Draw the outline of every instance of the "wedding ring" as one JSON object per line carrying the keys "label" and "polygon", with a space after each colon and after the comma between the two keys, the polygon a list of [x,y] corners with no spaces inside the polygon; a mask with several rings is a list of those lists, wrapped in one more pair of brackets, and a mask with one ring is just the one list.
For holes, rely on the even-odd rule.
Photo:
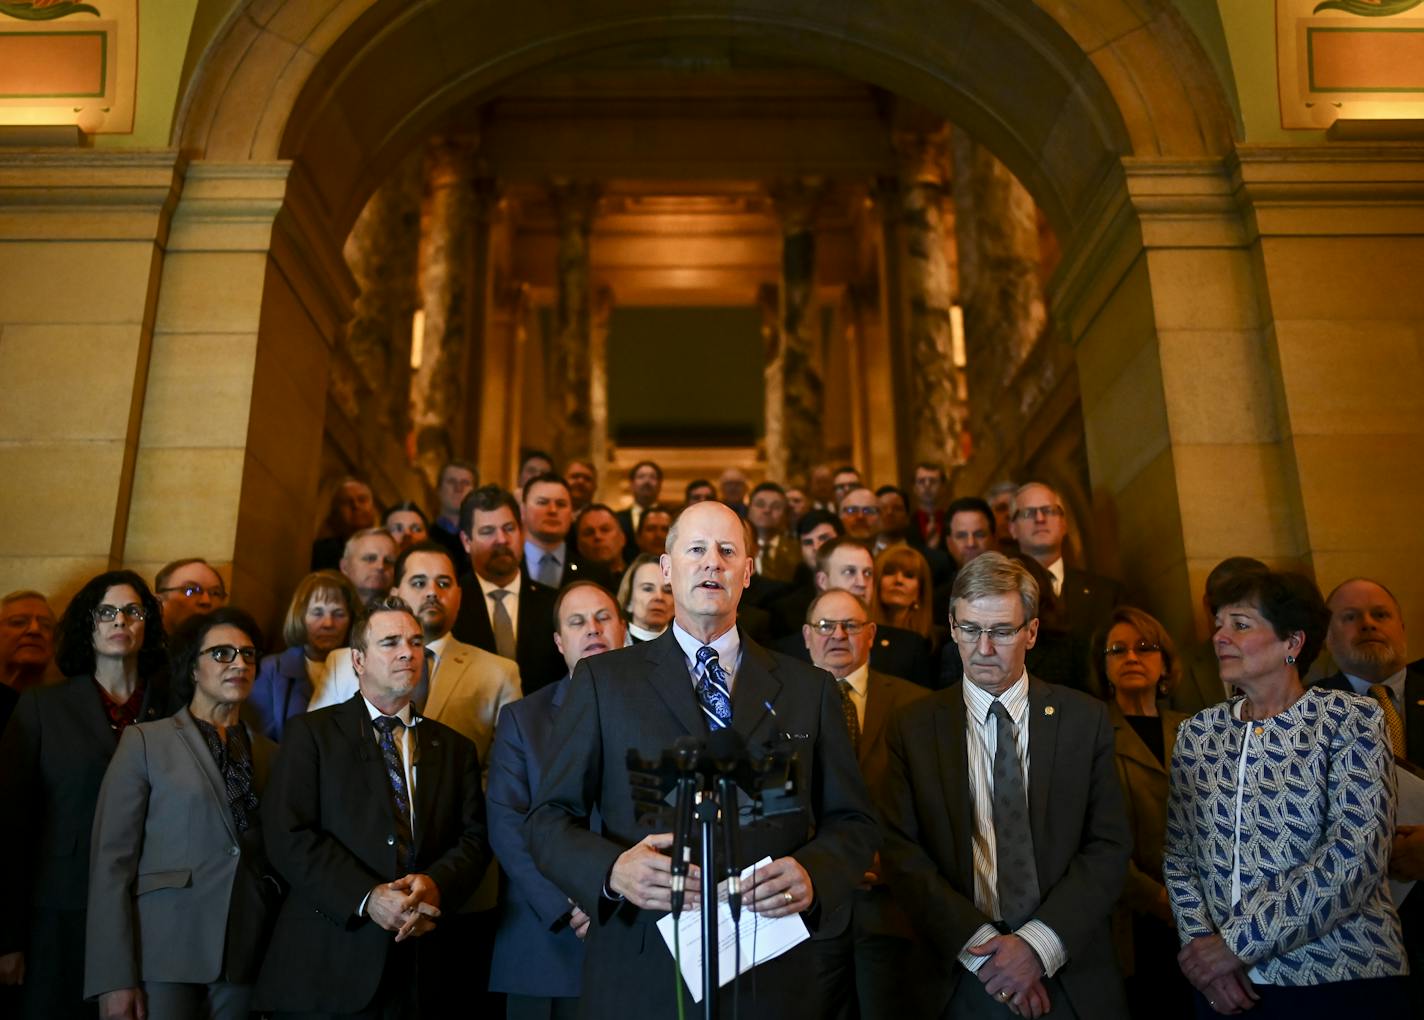
{"label": "wedding ring", "polygon": [[786,904],[791,904],[794,900],[794,896],[789,890],[784,893]]}
{"label": "wedding ring", "polygon": [[1007,990],[1002,990],[998,996],[1001,1001],[1008,1001],[1010,997],[1010,992]]}

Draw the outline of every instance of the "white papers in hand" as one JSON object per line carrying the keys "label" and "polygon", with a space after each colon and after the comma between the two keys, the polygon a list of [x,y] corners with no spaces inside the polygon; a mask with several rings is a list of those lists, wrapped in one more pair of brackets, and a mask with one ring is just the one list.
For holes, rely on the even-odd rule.
{"label": "white papers in hand", "polygon": [[[784,953],[810,936],[800,915],[768,919],[743,906],[740,923],[741,969],[743,973]],[[683,979],[695,1001],[700,1003],[702,998],[702,949],[701,908],[683,910],[676,924],[681,946],[681,970]],[[727,894],[727,883],[725,879],[718,887],[717,931],[719,944],[718,970],[719,984],[724,986],[734,978],[736,939]],[[674,918],[670,912],[656,922],[670,954],[674,954]],[[754,870],[768,866],[772,858],[766,857],[741,872],[743,884],[747,882]]]}
{"label": "white papers in hand", "polygon": [[[1424,824],[1424,780],[1403,765],[1396,768],[1397,788],[1396,825],[1411,825]],[[1392,899],[1397,908],[1409,894],[1415,883],[1411,881],[1398,881],[1391,878],[1389,884]]]}

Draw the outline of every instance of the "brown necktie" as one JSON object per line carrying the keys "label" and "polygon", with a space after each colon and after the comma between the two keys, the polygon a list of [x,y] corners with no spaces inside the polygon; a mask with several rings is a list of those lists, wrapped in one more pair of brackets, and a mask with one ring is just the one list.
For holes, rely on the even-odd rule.
{"label": "brown necktie", "polygon": [[843,678],[836,681],[839,690],[843,713],[854,752],[858,755],[861,732],[856,707],[852,699],[852,688],[849,682]]}
{"label": "brown necktie", "polygon": [[1369,692],[1380,704],[1382,708],[1387,732],[1394,755],[1401,758],[1406,756],[1406,746],[1403,722],[1392,702],[1390,689],[1385,684],[1374,684],[1369,687]]}

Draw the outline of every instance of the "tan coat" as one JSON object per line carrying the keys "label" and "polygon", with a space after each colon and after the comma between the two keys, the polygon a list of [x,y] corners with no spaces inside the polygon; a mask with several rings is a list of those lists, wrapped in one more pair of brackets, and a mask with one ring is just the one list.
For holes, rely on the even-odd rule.
{"label": "tan coat", "polygon": [[1135,972],[1133,941],[1134,914],[1155,915],[1169,924],[1173,923],[1162,878],[1170,763],[1178,726],[1188,716],[1164,707],[1159,709],[1164,738],[1165,764],[1159,762],[1134,730],[1116,703],[1109,701],[1109,713],[1114,731],[1116,765],[1133,839],[1133,851],[1122,896],[1112,919],[1113,940],[1124,975],[1129,976]]}

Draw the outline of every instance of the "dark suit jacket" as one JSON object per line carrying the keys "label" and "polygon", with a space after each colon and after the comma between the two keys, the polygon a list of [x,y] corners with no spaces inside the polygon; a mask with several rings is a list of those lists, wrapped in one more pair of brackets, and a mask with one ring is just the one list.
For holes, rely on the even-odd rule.
{"label": "dark suit jacket", "polygon": [[[267,857],[292,889],[280,911],[258,982],[257,1009],[345,1013],[364,1009],[376,995],[393,941],[391,934],[357,912],[372,888],[398,878],[394,809],[383,764],[364,701],[358,695],[341,704],[296,717],[289,722],[261,807]],[[426,717],[418,723],[413,805],[415,843],[410,871],[427,874],[440,889],[442,905],[448,910],[470,898],[490,859],[478,755],[472,741]],[[434,931],[410,942],[408,950],[423,959],[441,960],[445,933],[438,925]]]}
{"label": "dark suit jacket", "polygon": [[[524,693],[529,694],[558,680],[566,671],[566,666],[553,641],[553,611],[557,592],[535,581],[524,571],[518,602],[518,616],[515,659],[518,664]],[[462,593],[461,607],[452,631],[456,639],[490,652],[497,652],[486,598],[476,576],[469,571],[460,578]]]}
{"label": "dark suit jacket", "polygon": [[[0,816],[10,820],[13,833],[0,841],[0,874],[7,874],[11,889],[0,903],[0,954],[40,947],[50,948],[82,934],[87,898],[92,825],[100,787],[117,742],[90,677],[73,677],[57,685],[34,688],[21,695],[0,745]],[[54,1015],[81,998],[82,963],[76,959],[56,968],[28,959],[24,997],[32,1016]],[[157,677],[148,681],[140,720],[158,719],[166,709],[167,687]]]}
{"label": "dark suit jacket", "polygon": [[1218,661],[1212,641],[1208,639],[1187,646],[1181,654],[1182,676],[1168,696],[1171,708],[1189,716],[1228,699],[1221,680]]}
{"label": "dark suit jacket", "polygon": [[251,694],[243,707],[243,715],[252,727],[272,741],[280,742],[288,719],[307,711],[313,692],[307,672],[304,649],[298,645],[279,653],[266,656],[260,662]]}
{"label": "dark suit jacket", "polygon": [[[206,984],[221,979],[246,984],[253,980],[280,890],[264,881],[266,867],[258,816],[244,833],[236,828],[220,771],[187,707],[171,717],[125,730],[101,788],[94,824],[94,849],[91,861],[84,990],[87,998],[150,981]],[[259,733],[251,733],[254,792],[262,793],[276,745]]]}
{"label": "dark suit jacket", "polygon": [[[1030,678],[1028,714],[1030,758],[1028,795],[1035,862],[1043,898],[1034,916],[1056,931],[1070,960],[1057,976],[1079,1017],[1127,1019],[1127,1010],[1109,936],[1109,916],[1121,890],[1132,847],[1114,760],[1113,732],[1104,704],[1085,695]],[[887,829],[881,863],[894,893],[945,961],[941,971],[923,976],[933,987],[934,1016],[941,1014],[967,973],[955,960],[967,941],[989,919],[975,906],[972,840],[974,815],[969,781],[965,702],[961,685],[955,685],[901,711],[891,720],[887,737],[887,768],[879,797]]]}
{"label": "dark suit jacket", "polygon": [[567,677],[529,697],[506,706],[499,719],[490,756],[487,800],[491,845],[508,881],[502,898],[491,966],[491,991],[529,996],[578,997],[584,956],[583,944],[566,924],[570,909],[567,897],[536,868],[524,830],[524,821],[543,774],[543,765],[552,755],[551,739],[554,720],[567,694]]}
{"label": "dark suit jacket", "polygon": [[[929,690],[939,689],[939,675],[927,640],[915,632],[891,626],[879,626],[869,659],[872,670],[907,680]],[[796,631],[772,642],[772,650],[805,662],[811,661],[799,626]]]}
{"label": "dark suit jacket", "polygon": [[1059,596],[1069,630],[1089,636],[1102,625],[1111,613],[1112,609],[1124,602],[1124,591],[1121,582],[1070,566],[1065,566],[1064,578]]}
{"label": "dark suit jacket", "polygon": [[[575,581],[582,580],[592,580],[612,590],[611,583],[612,575],[606,568],[593,565],[583,559],[577,552],[574,541],[570,539],[565,546],[565,560],[557,588],[561,588]],[[525,578],[532,578],[536,576],[537,571],[527,565],[527,561],[520,561]]]}
{"label": "dark suit jacket", "polygon": [[[563,709],[556,718],[550,745],[555,749],[526,825],[536,865],[568,896],[581,904],[595,905],[584,974],[583,1016],[673,1016],[674,1000],[668,974],[673,962],[654,926],[657,914],[603,898],[604,884],[618,855],[666,822],[640,819],[632,801],[626,754],[631,748],[652,759],[685,735],[703,736],[708,732],[682,651],[670,630],[656,640],[585,659],[576,668]],[[742,828],[740,866],[766,857],[794,856],[810,875],[816,900],[808,922],[829,921],[851,897],[876,847],[878,834],[873,813],[849,743],[838,694],[827,673],[768,652],[742,636],[742,659],[733,679],[733,727],[746,738],[753,753],[787,733],[797,756],[798,796],[805,810]],[[802,945],[763,967],[755,1001],[742,994],[742,1014],[747,1017],[821,1017],[810,955]],[[602,813],[597,831],[587,828],[593,811]]]}

